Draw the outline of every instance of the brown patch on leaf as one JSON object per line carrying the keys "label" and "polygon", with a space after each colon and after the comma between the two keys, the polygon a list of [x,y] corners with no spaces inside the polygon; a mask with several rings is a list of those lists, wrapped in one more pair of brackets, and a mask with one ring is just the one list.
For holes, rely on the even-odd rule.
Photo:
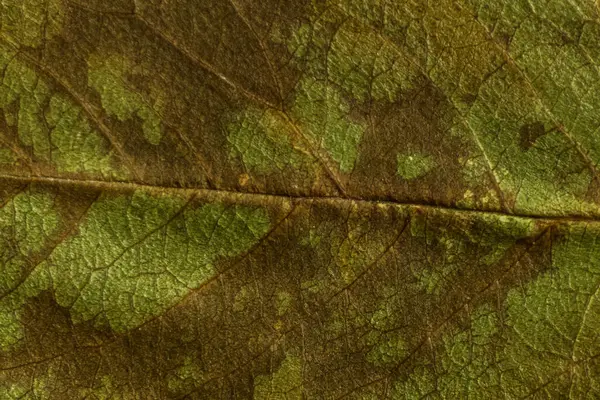
{"label": "brown patch on leaf", "polygon": [[541,122],[533,122],[535,123],[526,124],[520,127],[520,145],[523,150],[527,150],[535,144],[536,140],[547,133],[544,124]]}
{"label": "brown patch on leaf", "polygon": [[[465,189],[462,179],[460,157],[468,157],[468,151],[459,139],[451,136],[450,131],[454,111],[443,93],[425,78],[416,88],[403,93],[396,103],[373,103],[370,109],[365,111],[369,124],[360,145],[357,164],[352,174],[351,190],[361,197],[422,203],[452,204],[461,199]],[[400,153],[409,155],[417,153],[429,156],[435,165],[427,175],[416,179],[404,180],[397,175],[397,155]]]}

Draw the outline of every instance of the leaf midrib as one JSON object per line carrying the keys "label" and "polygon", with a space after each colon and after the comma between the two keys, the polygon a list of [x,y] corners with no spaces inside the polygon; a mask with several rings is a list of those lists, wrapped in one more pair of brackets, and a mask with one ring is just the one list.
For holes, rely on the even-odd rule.
{"label": "leaf midrib", "polygon": [[420,202],[406,202],[395,200],[371,199],[367,198],[318,195],[301,195],[255,192],[240,192],[228,189],[181,187],[128,182],[124,181],[114,181],[47,176],[20,175],[0,173],[0,180],[10,181],[22,184],[39,184],[55,186],[68,186],[81,189],[98,190],[105,192],[128,192],[138,190],[160,194],[170,194],[184,196],[194,195],[196,199],[207,201],[222,201],[258,205],[271,204],[275,202],[294,203],[317,203],[342,204],[350,205],[355,204],[375,206],[396,207],[408,208],[414,211],[430,211],[459,213],[468,215],[474,214],[517,218],[551,223],[566,222],[600,222],[600,207],[598,215],[572,214],[559,215],[553,214],[541,214],[522,212],[509,213],[497,210],[488,210],[469,208],[464,208],[454,205],[448,205]]}

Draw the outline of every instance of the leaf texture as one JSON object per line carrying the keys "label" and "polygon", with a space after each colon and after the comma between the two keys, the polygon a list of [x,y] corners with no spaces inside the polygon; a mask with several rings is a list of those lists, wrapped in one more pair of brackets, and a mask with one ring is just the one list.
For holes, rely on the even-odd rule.
{"label": "leaf texture", "polygon": [[557,399],[600,398],[600,133],[600,7],[596,1],[498,0],[381,1],[377,0],[170,0],[0,0],[0,399]]}

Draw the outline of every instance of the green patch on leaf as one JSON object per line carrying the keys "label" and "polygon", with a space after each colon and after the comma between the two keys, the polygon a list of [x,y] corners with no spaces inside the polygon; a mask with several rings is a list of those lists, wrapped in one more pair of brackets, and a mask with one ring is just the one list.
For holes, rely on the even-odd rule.
{"label": "green patch on leaf", "polygon": [[0,2],[0,17],[1,25],[0,32],[5,35],[8,35],[22,45],[32,47],[38,47],[46,40],[51,38],[59,34],[64,23],[65,17],[62,0],[4,0]]}
{"label": "green patch on leaf", "polygon": [[12,150],[5,148],[0,148],[0,164],[11,165],[17,164],[16,163],[18,159]]}
{"label": "green patch on leaf", "polygon": [[46,194],[35,194],[26,192],[17,195],[0,209],[0,266],[1,270],[0,291],[3,293],[13,288],[15,283],[19,281],[25,261],[28,257],[33,255],[41,249],[46,241],[54,235],[58,227],[59,219],[52,197]]}
{"label": "green patch on leaf", "polygon": [[[45,270],[36,268],[26,276],[22,276],[23,279],[13,281],[13,287],[8,291],[4,292],[0,305],[0,318],[2,322],[0,325],[0,352],[7,352],[18,347],[25,337],[23,316],[23,307],[28,299],[36,297],[44,290],[49,289],[51,284],[50,277]],[[24,262],[21,267],[28,266]]]}
{"label": "green patch on leaf", "polygon": [[171,373],[168,379],[168,383],[169,391],[173,393],[182,395],[198,386],[205,378],[203,372],[197,363],[190,357],[186,357],[184,360],[184,364]]}
{"label": "green patch on leaf", "polygon": [[293,301],[292,295],[288,292],[283,290],[277,292],[275,302],[278,316],[281,316],[285,314],[289,311]]}
{"label": "green patch on leaf", "polygon": [[254,383],[254,391],[253,400],[299,400],[303,398],[302,387],[302,361],[298,356],[292,355],[288,355],[282,362],[278,369],[270,375],[260,375],[255,378]]}
{"label": "green patch on leaf", "polygon": [[570,393],[573,398],[585,397],[594,381],[585,371],[595,375],[598,367],[594,359],[599,349],[597,328],[600,323],[599,280],[598,245],[598,231],[587,232],[583,226],[565,228],[566,239],[562,243],[556,244],[552,252],[553,269],[521,288],[511,289],[502,307],[505,311],[502,318],[489,306],[485,305],[471,311],[467,328],[447,332],[437,350],[435,364],[418,366],[409,379],[396,386],[398,398],[410,398],[423,396],[435,389],[434,399],[459,398],[472,395],[478,398],[526,397],[539,387],[546,399],[553,397],[553,393]]}
{"label": "green patch on leaf", "polygon": [[109,115],[115,116],[121,121],[128,121],[136,117],[142,120],[142,127],[145,138],[150,143],[157,146],[160,142],[162,135],[161,118],[151,104],[147,103],[144,97],[127,84],[127,75],[130,71],[131,64],[126,57],[115,55],[95,55],[89,59],[88,84],[100,94],[103,107]]}
{"label": "green patch on leaf", "polygon": [[471,325],[469,331],[460,331],[444,335],[433,365],[420,366],[415,369],[407,380],[396,385],[394,389],[394,398],[403,399],[415,399],[427,396],[433,399],[460,398],[470,397],[479,398],[496,398],[504,393],[506,383],[501,380],[501,370],[495,367],[495,363],[500,362],[494,352],[489,349],[494,345],[498,329],[498,317],[487,306],[474,311],[471,320]]}
{"label": "green patch on leaf", "polygon": [[389,367],[401,361],[407,354],[407,345],[403,337],[397,333],[391,332],[389,333],[378,333],[369,337],[372,347],[365,357],[367,361],[377,366]]}
{"label": "green patch on leaf", "polygon": [[108,176],[125,177],[122,172],[116,171],[114,157],[107,141],[90,125],[90,121],[82,108],[64,94],[59,92],[53,93],[50,87],[32,67],[18,60],[17,54],[13,50],[0,46],[0,66],[3,72],[0,88],[0,108],[4,109],[8,126],[17,130],[20,141],[31,149],[36,160],[54,165],[59,172],[81,172],[98,173]]}
{"label": "green patch on leaf", "polygon": [[230,146],[230,154],[234,157],[239,157],[246,168],[262,173],[281,171],[286,168],[301,168],[306,161],[306,155],[294,147],[291,138],[295,136],[293,129],[287,121],[279,114],[270,110],[262,111],[250,108],[240,113],[227,125],[228,139]]}
{"label": "green patch on leaf", "polygon": [[342,172],[351,172],[358,156],[358,147],[365,129],[364,124],[351,121],[350,107],[335,87],[315,80],[304,80],[298,92],[292,109],[299,122],[306,130],[314,141],[327,150],[333,160],[337,162]]}
{"label": "green patch on leaf", "polygon": [[379,100],[395,101],[400,91],[405,90],[413,86],[412,82],[418,77],[419,71],[411,60],[407,57],[388,39],[383,35],[371,29],[366,29],[351,20],[342,24],[333,38],[328,51],[328,66],[332,80],[350,93],[358,100],[365,101],[370,99]]}
{"label": "green patch on leaf", "polygon": [[126,386],[117,386],[113,381],[110,376],[103,376],[98,378],[99,384],[95,387],[90,389],[86,388],[79,391],[79,395],[82,398],[91,398],[101,400],[138,400],[139,398],[131,388]]}
{"label": "green patch on leaf", "polygon": [[246,251],[268,231],[270,222],[264,209],[241,206],[227,206],[216,203],[193,208],[184,199],[175,197],[154,197],[140,192],[131,196],[107,197],[95,202],[80,227],[79,234],[58,246],[44,266],[51,273],[55,295],[59,304],[69,308],[74,322],[93,320],[99,325],[107,324],[116,331],[123,332],[133,328],[158,315],[181,300],[190,291],[199,287],[216,274],[215,264],[219,259],[233,257]]}
{"label": "green patch on leaf", "polygon": [[276,34],[275,40],[285,43],[288,50],[299,64],[312,79],[328,79],[346,95],[361,102],[372,100],[395,101],[401,91],[413,87],[413,83],[419,74],[418,66],[397,47],[388,37],[365,26],[356,20],[335,14],[331,9],[322,13],[310,24],[303,24],[286,39]]}
{"label": "green patch on leaf", "polygon": [[25,399],[27,400],[35,398],[29,395],[31,390],[23,385],[15,384],[10,385],[4,385],[0,386],[0,398],[8,400],[21,400]]}
{"label": "green patch on leaf", "polygon": [[416,179],[424,176],[436,166],[432,156],[418,153],[406,154],[402,153],[397,155],[397,174],[404,179],[409,180]]}
{"label": "green patch on leaf", "polygon": [[20,285],[27,277],[30,267],[29,257],[34,256],[57,231],[59,220],[52,197],[45,194],[36,194],[24,192],[16,196],[0,209],[0,300],[0,351],[6,351],[16,345],[23,337],[23,327],[20,320],[21,311],[20,307],[27,296],[27,285]]}

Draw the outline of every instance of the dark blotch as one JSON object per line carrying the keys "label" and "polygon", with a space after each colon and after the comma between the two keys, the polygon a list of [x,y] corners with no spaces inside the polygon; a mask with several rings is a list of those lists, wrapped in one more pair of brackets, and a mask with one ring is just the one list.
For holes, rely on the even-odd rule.
{"label": "dark blotch", "polygon": [[520,129],[520,145],[522,149],[527,150],[534,145],[537,139],[547,133],[543,123],[538,121],[533,123],[523,125]]}
{"label": "dark blotch", "polygon": [[476,100],[477,99],[477,95],[476,94],[468,93],[462,96],[463,103],[464,102],[468,105],[472,105]]}

